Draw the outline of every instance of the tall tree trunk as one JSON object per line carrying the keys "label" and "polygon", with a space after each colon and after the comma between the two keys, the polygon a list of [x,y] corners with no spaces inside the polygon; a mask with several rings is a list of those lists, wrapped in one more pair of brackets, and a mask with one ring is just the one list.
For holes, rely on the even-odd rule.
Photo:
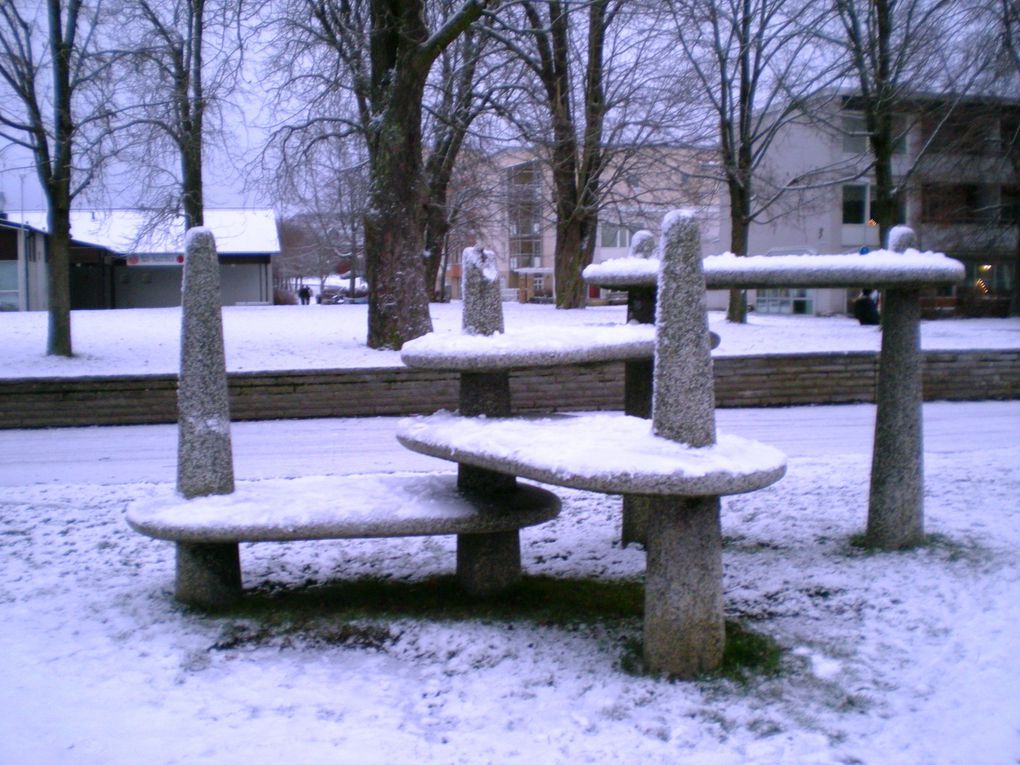
{"label": "tall tree trunk", "polygon": [[421,103],[424,87],[424,76],[396,85],[401,91],[392,95],[370,149],[372,176],[364,225],[367,279],[369,287],[368,347],[399,349],[405,342],[430,332],[432,328],[428,305],[430,291],[426,285],[423,258],[423,238],[425,193],[421,170]]}
{"label": "tall tree trunk", "polygon": [[202,157],[205,107],[203,77],[203,38],[205,26],[204,10],[205,0],[192,0],[189,35],[190,39],[190,72],[184,72],[183,91],[181,95],[183,114],[187,115],[183,125],[183,144],[181,148],[182,176],[182,202],[186,229],[204,225],[204,203]]}
{"label": "tall tree trunk", "polygon": [[[749,192],[744,184],[731,179],[729,183],[730,213],[731,234],[730,239],[730,251],[735,255],[742,257],[748,255],[749,241],[749,219],[751,199]],[[747,305],[746,290],[740,289],[730,289],[729,294],[727,313],[727,321],[734,323],[747,323]]]}
{"label": "tall tree trunk", "polygon": [[372,0],[370,45],[371,77],[368,101],[371,105],[371,120],[366,126],[370,168],[372,175],[364,221],[364,244],[367,280],[369,284],[368,347],[400,349],[404,343],[432,331],[423,254],[426,192],[422,172],[422,104],[428,71],[441,52],[481,15],[483,3],[469,0],[433,34],[425,25],[424,0]]}
{"label": "tall tree trunk", "polygon": [[49,307],[47,353],[51,355],[72,356],[70,308],[70,274],[69,261],[70,239],[70,199],[65,190],[51,192],[48,215],[49,243],[47,277]]}
{"label": "tall tree trunk", "polygon": [[576,214],[570,218],[557,222],[554,264],[556,307],[562,309],[573,309],[586,307],[587,289],[581,274],[585,266],[590,263],[590,255],[586,255],[587,240],[586,219]]}
{"label": "tall tree trunk", "polygon": [[445,293],[444,287],[447,237],[450,230],[450,223],[448,215],[446,188],[444,187],[441,191],[432,185],[426,210],[425,241],[425,252],[426,284],[431,300],[442,300]]}
{"label": "tall tree trunk", "polygon": [[65,28],[60,0],[48,0],[49,40],[52,52],[53,72],[53,102],[55,131],[52,157],[45,168],[37,161],[41,181],[47,195],[50,238],[48,277],[49,321],[47,353],[51,355],[72,356],[70,309],[70,271],[69,267],[71,184],[71,160],[74,125],[71,108],[72,89],[71,72],[74,38],[77,21],[77,9],[67,19]]}

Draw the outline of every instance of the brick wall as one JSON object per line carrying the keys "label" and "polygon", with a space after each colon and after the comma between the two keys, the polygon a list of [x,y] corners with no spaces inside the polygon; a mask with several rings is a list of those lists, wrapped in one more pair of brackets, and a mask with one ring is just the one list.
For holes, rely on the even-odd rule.
{"label": "brick wall", "polygon": [[[232,417],[236,420],[406,415],[457,407],[457,374],[397,368],[365,369],[232,374],[229,379]],[[16,428],[175,422],[176,418],[176,376],[164,375],[123,378],[102,377],[0,380],[0,428]],[[716,397],[719,407],[750,407],[874,401],[877,376],[876,353],[829,353],[779,356],[720,357],[715,360]],[[515,408],[522,412],[623,409],[623,364],[611,363],[520,371],[510,377]],[[926,400],[1020,399],[1020,351],[933,351],[924,354],[924,393]]]}

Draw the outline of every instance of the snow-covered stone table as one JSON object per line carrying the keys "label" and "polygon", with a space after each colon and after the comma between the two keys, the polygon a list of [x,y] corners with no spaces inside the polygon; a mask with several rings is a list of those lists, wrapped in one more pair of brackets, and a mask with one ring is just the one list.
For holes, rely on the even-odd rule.
{"label": "snow-covered stone table", "polygon": [[556,518],[561,504],[554,493],[522,483],[498,496],[470,496],[458,489],[455,475],[415,474],[367,474],[346,476],[340,484],[334,475],[238,482],[235,492],[184,499],[169,486],[130,508],[126,519],[133,529],[148,536],[177,543],[175,597],[182,602],[206,608],[222,608],[239,599],[242,589],[239,543],[416,536],[457,535],[457,576],[467,591],[480,596],[503,589],[520,576],[519,529]]}
{"label": "snow-covered stone table", "polygon": [[[675,214],[664,221],[665,250],[659,288],[679,310],[658,316],[655,340],[655,382],[651,421],[633,416],[590,415],[529,419],[470,412],[444,413],[402,421],[397,438],[410,449],[499,475],[522,476],[548,483],[607,493],[641,495],[649,507],[644,633],[644,659],[651,670],[688,678],[719,666],[725,640],[722,601],[722,556],[719,496],[761,489],[782,477],[786,468],[784,455],[771,447],[734,437],[715,437],[714,395],[697,223]],[[463,348],[446,353],[447,363],[454,359],[464,366],[494,364],[497,357],[469,359],[471,353]]]}
{"label": "snow-covered stone table", "polygon": [[[729,254],[704,258],[704,280],[707,289],[802,287],[875,287],[883,290],[882,346],[880,351],[876,422],[866,539],[874,546],[892,550],[917,544],[923,537],[923,443],[921,419],[922,386],[920,346],[920,292],[922,288],[956,285],[964,279],[964,265],[942,254],[915,250],[913,231],[901,226],[891,231],[889,249],[865,254],[737,257]],[[583,276],[588,283],[611,289],[632,290],[645,301],[654,303],[656,281],[660,265],[659,258],[628,257],[587,266]]]}
{"label": "snow-covered stone table", "polygon": [[256,481],[235,487],[220,309],[221,304],[214,238],[207,229],[192,229],[188,234],[183,286],[181,383],[179,391],[178,483],[129,508],[127,521],[137,532],[176,543],[175,596],[184,603],[209,608],[227,607],[242,595],[239,543],[352,538],[457,534],[457,574],[465,589],[478,596],[493,593],[511,584],[521,574],[519,529],[549,520],[559,514],[560,500],[548,491],[512,481],[495,493],[461,487],[459,477],[419,475],[372,475]]}

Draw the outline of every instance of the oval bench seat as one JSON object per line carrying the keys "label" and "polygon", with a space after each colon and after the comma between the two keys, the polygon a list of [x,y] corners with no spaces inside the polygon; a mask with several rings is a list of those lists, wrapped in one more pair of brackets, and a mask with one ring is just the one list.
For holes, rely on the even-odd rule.
{"label": "oval bench seat", "polygon": [[648,324],[613,324],[570,327],[533,327],[491,335],[445,334],[431,333],[403,344],[401,359],[409,367],[467,372],[488,372],[530,367],[555,366],[635,359],[650,359],[654,351],[655,326]]}
{"label": "oval bench seat", "polygon": [[[750,256],[740,257],[728,254],[705,257],[703,262],[706,289],[736,288],[811,287],[869,287],[873,288],[950,285],[962,282],[965,274],[962,263],[938,253],[911,251],[900,253],[881,250],[867,254]],[[658,279],[659,259],[627,257],[609,260],[586,267],[582,275],[587,283],[607,288],[654,287]]]}
{"label": "oval bench seat", "polygon": [[443,412],[426,417],[405,419],[400,423],[397,438],[405,447],[424,454],[560,486],[616,494],[699,496],[718,496],[752,491],[772,484],[785,474],[787,460],[782,452],[770,446],[734,436],[720,435],[717,445],[696,449],[652,434],[651,421],[635,417],[608,415],[564,415],[536,418],[469,418]]}
{"label": "oval bench seat", "polygon": [[318,476],[287,479],[270,479],[238,482],[234,494],[205,496],[186,500],[169,487],[152,497],[137,502],[128,510],[127,521],[136,531],[151,537],[178,542],[206,543],[279,541],[491,533],[509,531],[551,520],[559,514],[560,502],[553,493],[521,483],[516,492],[494,497],[465,496],[457,488],[455,474],[370,474],[350,476]]}

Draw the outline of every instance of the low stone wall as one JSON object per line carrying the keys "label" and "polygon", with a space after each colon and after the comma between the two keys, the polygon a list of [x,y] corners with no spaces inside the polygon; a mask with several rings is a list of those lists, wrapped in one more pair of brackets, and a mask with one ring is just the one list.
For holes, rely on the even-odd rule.
{"label": "low stone wall", "polygon": [[[457,374],[403,368],[243,373],[229,375],[232,420],[407,415],[457,408]],[[0,379],[0,428],[166,423],[176,422],[176,375],[26,379]],[[722,357],[715,359],[716,400],[719,407],[758,407],[834,403],[874,402],[877,377],[877,353],[827,353],[819,354]],[[527,413],[537,412],[623,409],[623,364],[611,363],[520,371],[510,375],[515,410]],[[1020,351],[931,351],[924,354],[925,400],[1020,399]]]}

